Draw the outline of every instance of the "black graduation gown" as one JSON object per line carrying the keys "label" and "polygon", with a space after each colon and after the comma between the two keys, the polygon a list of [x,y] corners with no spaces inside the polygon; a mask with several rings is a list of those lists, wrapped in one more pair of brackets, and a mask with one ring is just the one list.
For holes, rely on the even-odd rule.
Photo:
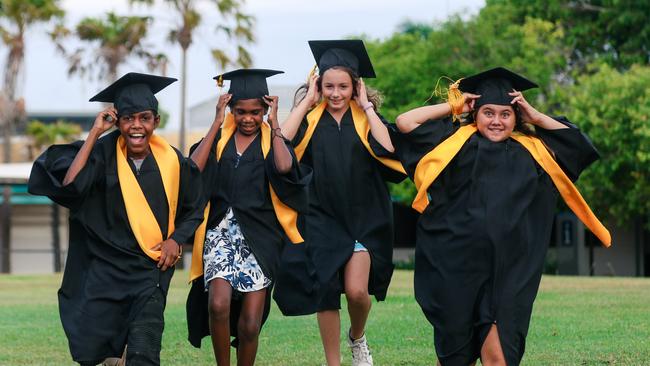
{"label": "black graduation gown", "polygon": [[[60,184],[83,142],[66,145],[53,145],[34,162],[29,181],[29,193],[39,195],[46,195],[59,204],[69,209],[69,247],[63,280],[58,294],[60,315],[73,359],[78,362],[102,360],[107,357],[120,357],[125,346],[128,326],[154,291],[159,288],[166,296],[174,268],[163,271],[157,268],[157,263],[142,251],[130,227],[117,175],[115,146],[120,131],[115,131],[97,141],[87,163],[73,182],[66,186]],[[180,182],[175,231],[169,236],[179,243],[187,243],[200,222],[201,184],[198,167],[176,151],[180,162]],[[136,178],[161,228],[163,238],[167,238],[168,206],[158,166],[150,154],[144,161]]]}
{"label": "black graduation gown", "polygon": [[[522,145],[510,138],[502,142],[491,142],[476,132],[465,144],[428,190],[430,203],[418,220],[415,261],[415,296],[425,315],[434,328],[436,352],[442,365],[467,365],[479,356],[480,348],[492,324],[496,324],[506,361],[510,365],[518,365],[522,357],[534,299],[537,293],[552,228],[558,193],[547,173],[538,166],[531,155]],[[555,130],[537,129],[537,134],[554,153],[556,160],[570,179],[575,180],[583,169],[599,157],[587,137],[565,119],[557,119],[571,128]],[[408,134],[395,136],[397,153],[411,178],[420,159],[455,131],[459,126],[447,120],[426,122]]]}
{"label": "black graduation gown", "polygon": [[[406,178],[403,174],[394,172],[375,159],[367,150],[360,139],[354,126],[350,109],[343,115],[340,126],[326,109],[312,135],[301,162],[312,167],[314,175],[309,190],[309,212],[301,218],[301,232],[306,242],[311,261],[315,266],[321,292],[319,304],[302,304],[302,314],[340,308],[340,296],[343,291],[341,271],[353,253],[356,240],[368,249],[371,259],[371,266],[368,290],[379,301],[384,300],[394,267],[392,262],[393,242],[393,221],[392,204],[386,180],[398,182]],[[382,157],[396,158],[382,147],[368,132],[368,141],[375,154]],[[305,117],[293,141],[295,147],[301,142],[308,125]]]}
{"label": "black graduation gown", "polygon": [[[216,227],[224,217],[229,207],[233,208],[233,213],[249,246],[266,277],[274,281],[280,255],[287,239],[283,229],[277,219],[271,199],[269,181],[282,202],[298,212],[307,210],[307,187],[311,177],[311,169],[298,163],[289,142],[285,141],[293,157],[293,163],[290,172],[283,174],[276,171],[272,148],[264,159],[261,143],[261,133],[257,136],[238,159],[236,150],[235,137],[231,137],[224,148],[220,160],[216,160],[216,143],[220,138],[221,130],[213,145],[202,175],[204,186],[204,199],[210,201],[210,209],[207,225],[208,230]],[[187,313],[190,344],[200,348],[201,339],[209,334],[208,295],[204,290],[204,280],[202,276],[193,281],[187,304]],[[236,337],[241,298],[234,292],[231,307],[231,335]],[[264,314],[264,321],[268,315],[271,295],[266,297],[267,303]]]}

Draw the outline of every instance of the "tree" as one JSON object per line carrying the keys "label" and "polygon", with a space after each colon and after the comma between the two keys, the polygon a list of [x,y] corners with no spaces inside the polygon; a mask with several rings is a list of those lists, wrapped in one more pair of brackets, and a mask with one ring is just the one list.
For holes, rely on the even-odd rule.
{"label": "tree", "polygon": [[[252,30],[254,21],[253,17],[242,12],[242,6],[246,0],[211,0],[221,15],[223,23],[216,26],[215,31],[226,35],[228,39],[234,42],[237,54],[236,58],[231,58],[225,48],[216,48],[212,50],[212,56],[222,69],[230,65],[238,65],[242,67],[250,67],[252,61],[250,55],[242,44],[255,41]],[[201,14],[198,10],[199,0],[164,0],[163,2],[168,3],[180,18],[180,24],[169,32],[169,40],[174,43],[178,43],[181,48],[181,97],[179,142],[179,149],[185,153],[185,123],[187,67],[187,52],[193,41],[193,34],[202,21]],[[143,3],[151,5],[155,3],[155,0],[129,0],[133,3]]]}
{"label": "tree", "polygon": [[0,126],[3,130],[4,146],[4,162],[11,162],[11,136],[14,125],[24,117],[24,102],[17,94],[17,80],[23,69],[25,54],[25,33],[29,27],[35,24],[48,22],[54,18],[61,18],[65,12],[59,7],[59,0],[0,0],[0,37],[2,41],[8,48],[8,54],[5,65],[3,89],[0,93]]}
{"label": "tree", "polygon": [[486,0],[486,9],[491,7],[508,8],[513,17],[512,21],[521,25],[527,18],[532,17],[552,22],[566,30],[565,44],[571,48],[568,66],[583,72],[590,63],[597,60],[604,61],[618,69],[626,69],[635,64],[650,64],[650,2],[629,0],[587,0],[577,1],[555,0]]}
{"label": "tree", "polygon": [[[63,120],[59,120],[51,124],[46,124],[37,120],[33,120],[27,124],[26,130],[26,134],[32,138],[32,147],[36,150],[36,154],[39,154],[46,147],[56,143],[63,143],[70,142],[79,137],[83,129],[78,124],[67,122]],[[29,154],[33,156],[31,150]]]}
{"label": "tree", "polygon": [[[559,84],[565,82],[564,71],[569,50],[563,43],[565,33],[562,28],[548,21],[528,17],[522,24],[513,21],[516,14],[507,7],[499,5],[483,8],[478,15],[464,21],[460,16],[453,16],[444,22],[432,25],[430,31],[420,31],[427,29],[425,25],[415,26],[408,22],[401,26],[400,31],[383,41],[366,41],[378,78],[365,80],[369,85],[381,90],[385,97],[381,112],[392,121],[398,114],[417,107],[444,101],[441,97],[433,93],[438,83],[444,88],[452,81],[495,66],[505,66],[523,74],[540,84],[540,89],[527,93],[527,97],[537,106],[544,106]],[[391,187],[392,196],[401,202],[410,203],[416,191],[410,180]]]}
{"label": "tree", "polygon": [[592,72],[578,78],[575,86],[559,91],[554,95],[555,103],[564,106],[564,112],[588,134],[601,155],[601,159],[584,172],[578,183],[591,207],[600,215],[619,224],[631,223],[640,219],[646,228],[650,228],[650,151],[650,66],[633,65],[627,72],[620,72],[608,65],[604,64],[590,70]]}
{"label": "tree", "polygon": [[[76,26],[74,32],[60,26],[51,34],[58,43],[58,48],[67,58],[69,62],[69,74],[77,73],[83,76],[90,72],[96,75],[105,75],[104,79],[109,82],[117,80],[118,68],[132,56],[146,60],[149,70],[160,69],[165,73],[167,58],[162,54],[151,53],[148,46],[144,44],[151,21],[151,17],[129,16],[119,16],[109,11],[104,18],[98,18],[88,17],[81,20]],[[60,41],[74,33],[82,41],[98,45],[93,50],[94,57],[90,59],[84,56],[90,51],[87,47],[81,47],[69,53]]]}

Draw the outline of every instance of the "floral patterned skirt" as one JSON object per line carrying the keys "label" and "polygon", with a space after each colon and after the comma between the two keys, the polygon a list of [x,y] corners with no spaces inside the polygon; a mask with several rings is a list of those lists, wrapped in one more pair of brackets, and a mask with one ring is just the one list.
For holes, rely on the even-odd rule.
{"label": "floral patterned skirt", "polygon": [[251,292],[260,290],[270,286],[271,280],[264,275],[255,257],[247,243],[235,218],[232,209],[230,207],[226,214],[216,228],[207,231],[203,250],[204,276],[206,292],[210,281],[216,278],[220,278],[228,281],[234,290],[240,292]]}

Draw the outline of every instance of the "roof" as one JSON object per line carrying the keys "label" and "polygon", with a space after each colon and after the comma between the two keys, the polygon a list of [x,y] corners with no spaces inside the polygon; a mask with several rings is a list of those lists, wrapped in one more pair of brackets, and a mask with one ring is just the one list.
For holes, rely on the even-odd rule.
{"label": "roof", "polygon": [[33,163],[29,162],[30,163],[10,163],[0,164],[0,184],[26,184],[29,178],[29,177]]}

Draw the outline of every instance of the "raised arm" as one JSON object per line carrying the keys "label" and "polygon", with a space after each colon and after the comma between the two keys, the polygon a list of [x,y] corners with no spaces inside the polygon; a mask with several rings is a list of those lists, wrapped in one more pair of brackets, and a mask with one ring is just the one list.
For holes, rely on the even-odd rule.
{"label": "raised arm", "polygon": [[271,127],[271,134],[274,163],[276,170],[281,174],[287,174],[291,169],[293,161],[292,162],[292,157],[286,145],[279,125],[277,116],[278,106],[278,96],[264,96],[264,101],[270,108],[268,122]]}
{"label": "raised arm", "polygon": [[511,104],[518,106],[523,121],[529,123],[547,130],[552,130],[568,128],[568,126],[552,118],[545,114],[538,111],[527,102],[520,91],[514,91],[508,94],[514,97]]}
{"label": "raised arm", "polygon": [[89,132],[87,139],[84,142],[67,171],[62,183],[65,186],[73,182],[79,173],[84,167],[86,164],[94,146],[100,136],[114,125],[117,120],[117,112],[115,108],[110,107],[98,113],[93,126]]}
{"label": "raised arm", "polygon": [[377,114],[372,103],[368,100],[366,87],[364,82],[360,77],[357,86],[357,90],[356,103],[362,108],[367,117],[370,128],[370,131],[375,140],[385,149],[390,152],[394,152],[394,148],[390,138],[388,130]]}
{"label": "raised arm", "polygon": [[319,77],[316,73],[310,77],[307,93],[305,97],[300,101],[298,105],[293,108],[286,120],[282,123],[281,128],[282,133],[286,139],[292,140],[295,136],[299,128],[300,124],[313,105],[317,103],[320,99],[320,93],[317,89],[317,82]]}
{"label": "raised arm", "polygon": [[232,97],[232,94],[224,94],[219,97],[216,108],[216,112],[214,120],[208,132],[191,155],[190,157],[198,167],[201,172],[204,170],[209,154],[217,134],[224,120],[226,106],[227,106]]}
{"label": "raised arm", "polygon": [[[434,105],[421,107],[409,111],[402,114],[397,117],[396,122],[398,129],[403,133],[409,133],[423,123],[429,120],[437,120],[449,115],[451,112],[451,106],[447,103],[442,103]],[[465,100],[463,107],[463,114],[472,111],[474,106],[475,100],[481,96],[464,92],[463,96]]]}

